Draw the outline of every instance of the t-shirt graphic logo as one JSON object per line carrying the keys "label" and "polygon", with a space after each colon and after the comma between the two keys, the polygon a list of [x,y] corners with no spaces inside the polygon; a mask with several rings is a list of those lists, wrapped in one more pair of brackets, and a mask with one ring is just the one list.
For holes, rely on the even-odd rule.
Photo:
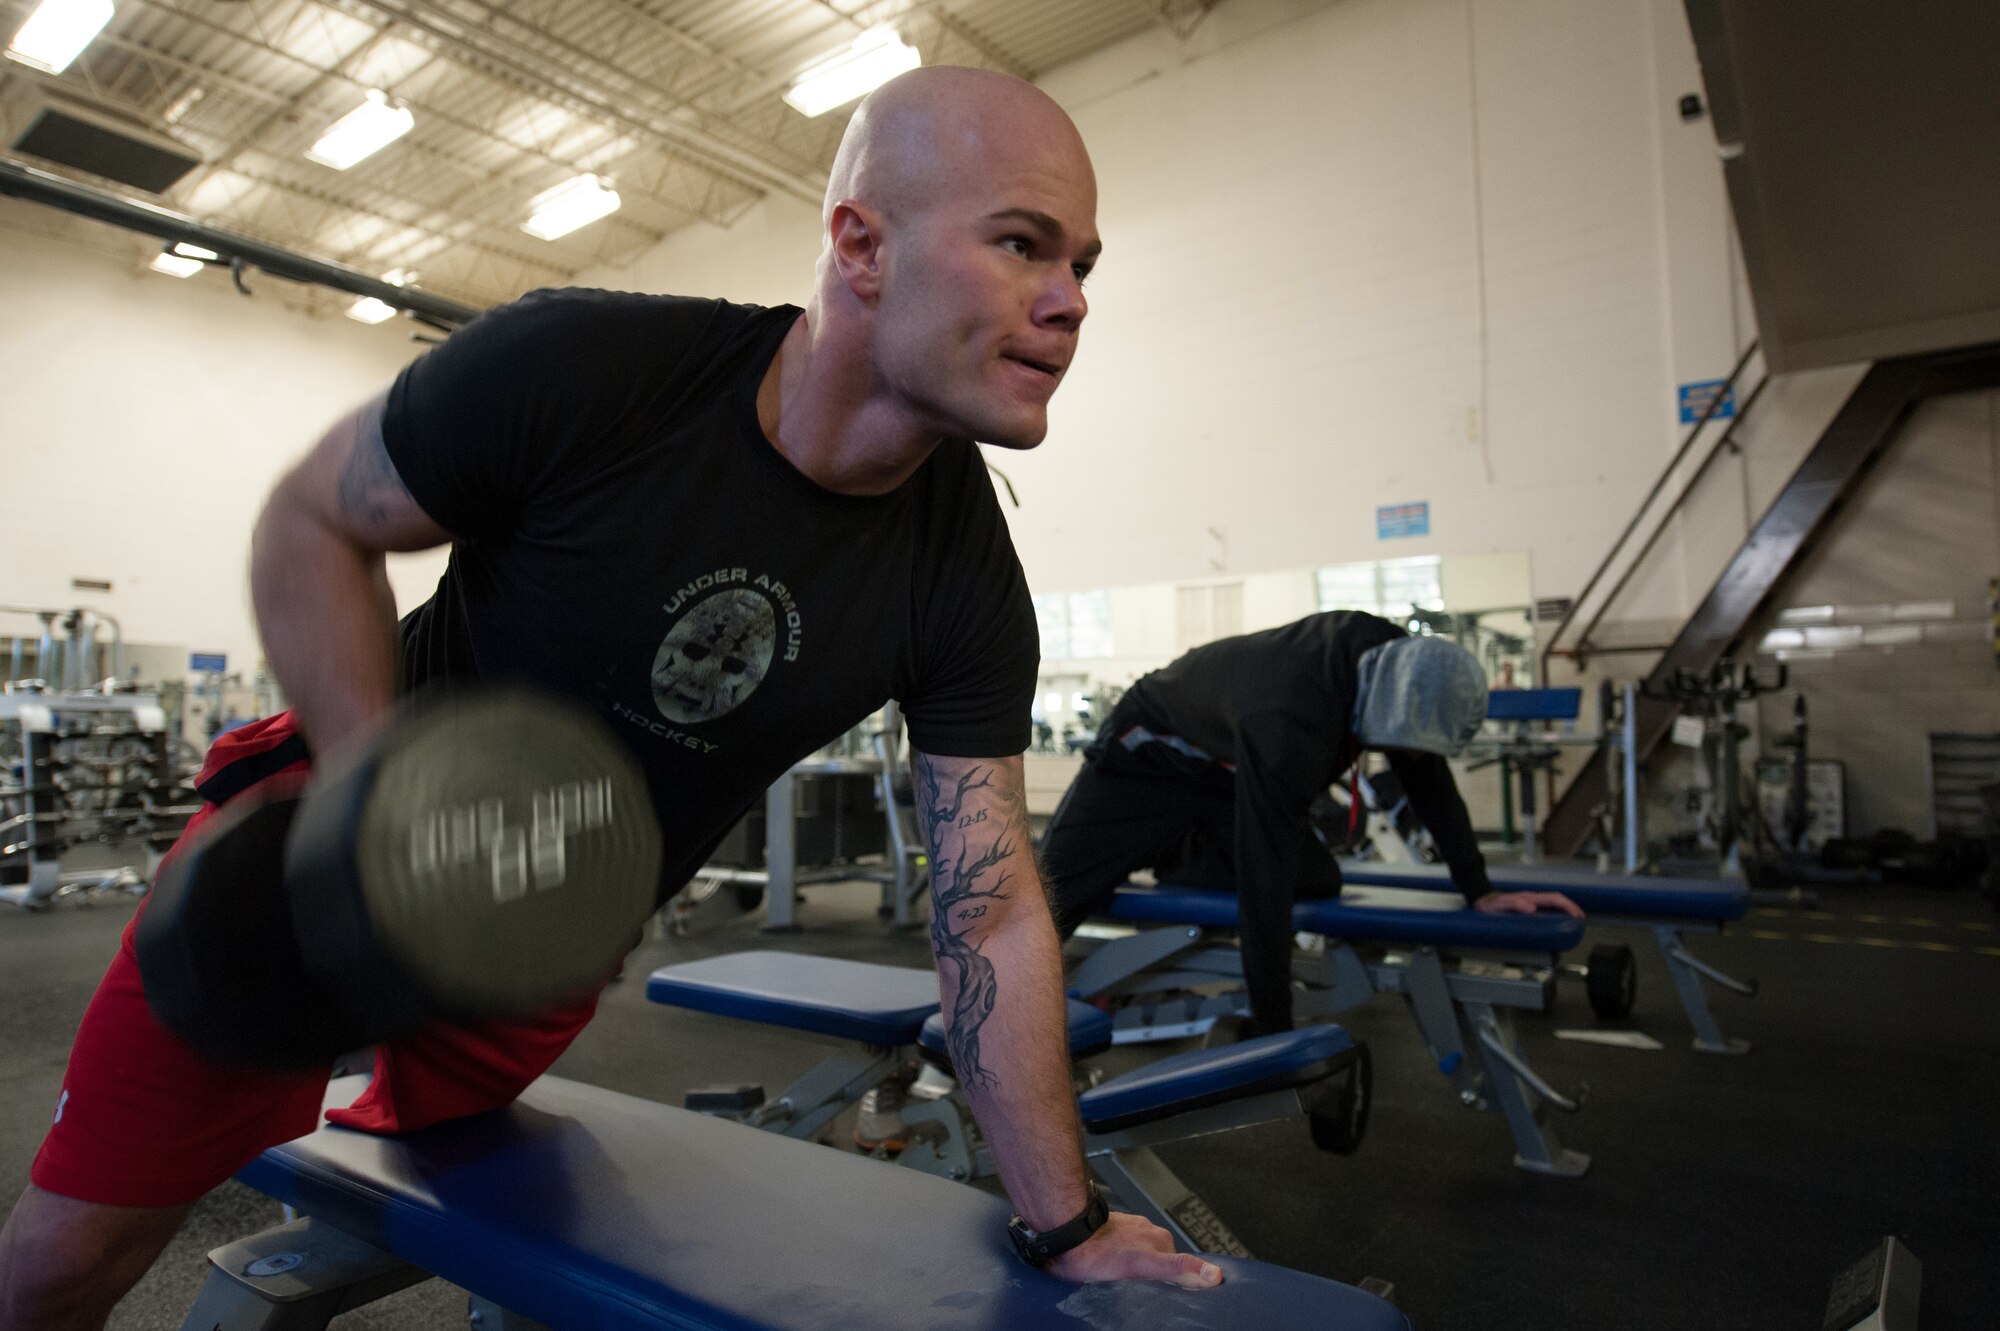
{"label": "t-shirt graphic logo", "polygon": [[761,683],[770,667],[777,636],[776,614],[771,602],[757,592],[740,587],[715,592],[689,608],[662,641],[651,674],[655,702],[663,716],[676,723],[691,724],[714,720],[744,703]]}

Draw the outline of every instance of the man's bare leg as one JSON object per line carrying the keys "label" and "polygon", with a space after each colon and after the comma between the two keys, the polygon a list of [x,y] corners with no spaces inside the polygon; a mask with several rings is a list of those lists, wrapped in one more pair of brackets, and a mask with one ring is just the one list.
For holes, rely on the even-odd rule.
{"label": "man's bare leg", "polygon": [[152,1208],[119,1207],[75,1200],[28,1185],[0,1231],[0,1331],[100,1331],[115,1304],[139,1281],[182,1225],[192,1205]]}

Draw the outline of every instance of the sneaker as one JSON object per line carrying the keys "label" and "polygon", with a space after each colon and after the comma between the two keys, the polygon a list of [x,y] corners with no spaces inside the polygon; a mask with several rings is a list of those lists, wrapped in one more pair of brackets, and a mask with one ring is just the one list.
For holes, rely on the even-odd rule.
{"label": "sneaker", "polygon": [[907,1100],[909,1086],[915,1075],[914,1069],[904,1069],[863,1094],[852,1139],[860,1149],[871,1152],[879,1150],[894,1154],[908,1146],[909,1135],[902,1118],[902,1109]]}
{"label": "sneaker", "polygon": [[956,1088],[956,1081],[933,1065],[926,1063],[909,1091],[911,1097],[920,1100],[935,1100],[951,1094]]}

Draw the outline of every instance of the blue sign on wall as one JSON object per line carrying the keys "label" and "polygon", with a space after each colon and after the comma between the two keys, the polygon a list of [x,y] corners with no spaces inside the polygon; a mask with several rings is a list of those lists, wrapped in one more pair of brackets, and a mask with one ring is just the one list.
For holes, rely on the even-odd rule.
{"label": "blue sign on wall", "polygon": [[190,671],[194,673],[222,673],[226,671],[227,658],[225,653],[203,653],[197,652],[190,655]]}
{"label": "blue sign on wall", "polygon": [[1680,384],[1678,391],[1680,423],[1691,425],[1699,421],[1719,391],[1722,395],[1722,402],[1713,415],[1712,419],[1731,419],[1737,411],[1732,389],[1727,386],[1727,381],[1718,379]]}
{"label": "blue sign on wall", "polygon": [[1429,535],[1430,529],[1428,501],[1378,506],[1376,513],[1378,540]]}

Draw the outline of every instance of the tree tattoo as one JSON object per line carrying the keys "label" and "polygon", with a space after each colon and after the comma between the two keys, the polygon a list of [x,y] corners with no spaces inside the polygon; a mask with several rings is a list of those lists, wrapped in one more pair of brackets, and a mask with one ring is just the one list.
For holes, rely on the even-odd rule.
{"label": "tree tattoo", "polygon": [[967,812],[964,804],[969,793],[993,786],[990,771],[976,766],[958,774],[948,796],[932,759],[919,753],[914,760],[931,858],[932,891],[931,942],[940,970],[948,964],[956,968],[956,992],[947,1029],[951,1059],[958,1076],[968,1088],[991,1089],[999,1084],[997,1075],[981,1061],[981,1029],[992,1013],[998,994],[997,972],[976,942],[977,924],[993,902],[1006,899],[1011,874],[1001,867],[1018,851],[1003,816],[989,819],[986,807]]}

